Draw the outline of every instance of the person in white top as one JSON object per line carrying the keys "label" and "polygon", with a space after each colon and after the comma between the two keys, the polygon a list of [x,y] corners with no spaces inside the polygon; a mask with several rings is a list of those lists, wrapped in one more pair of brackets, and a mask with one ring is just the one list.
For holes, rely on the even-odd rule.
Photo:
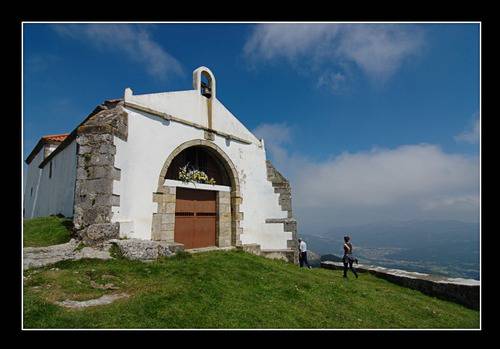
{"label": "person in white top", "polygon": [[306,264],[308,268],[311,269],[311,267],[308,262],[307,257],[307,246],[306,242],[299,238],[298,240],[299,244],[299,261],[300,267],[303,267],[305,263],[305,266]]}

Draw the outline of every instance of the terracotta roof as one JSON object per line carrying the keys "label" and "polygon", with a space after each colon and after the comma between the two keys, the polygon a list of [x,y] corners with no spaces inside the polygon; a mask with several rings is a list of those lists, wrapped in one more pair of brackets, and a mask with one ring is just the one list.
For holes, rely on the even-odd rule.
{"label": "terracotta roof", "polygon": [[55,135],[50,135],[42,136],[38,143],[37,144],[29,155],[26,160],[26,163],[29,164],[35,156],[40,150],[43,146],[44,144],[51,143],[60,143],[64,141],[69,135],[70,134],[59,134]]}
{"label": "terracotta roof", "polygon": [[50,135],[44,136],[40,139],[38,143],[33,150],[26,160],[26,163],[29,164],[39,151],[45,143],[52,142],[59,142],[60,144],[40,163],[39,167],[42,168],[49,161],[60,151],[61,151],[76,138],[78,128],[84,124],[88,120],[93,116],[103,110],[110,109],[114,108],[119,102],[123,101],[123,99],[114,99],[112,100],[105,100],[103,104],[99,105],[69,134]]}
{"label": "terracotta roof", "polygon": [[42,137],[43,140],[46,141],[60,142],[64,141],[64,139],[70,135],[68,134],[60,134],[56,135],[47,135]]}

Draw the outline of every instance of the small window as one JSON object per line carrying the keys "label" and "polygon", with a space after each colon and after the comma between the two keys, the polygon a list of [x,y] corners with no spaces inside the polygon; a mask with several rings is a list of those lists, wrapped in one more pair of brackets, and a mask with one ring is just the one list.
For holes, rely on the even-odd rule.
{"label": "small window", "polygon": [[31,188],[30,192],[30,196],[32,196],[33,192],[33,188]]}
{"label": "small window", "polygon": [[52,176],[52,162],[50,162],[49,167],[49,178],[53,177]]}

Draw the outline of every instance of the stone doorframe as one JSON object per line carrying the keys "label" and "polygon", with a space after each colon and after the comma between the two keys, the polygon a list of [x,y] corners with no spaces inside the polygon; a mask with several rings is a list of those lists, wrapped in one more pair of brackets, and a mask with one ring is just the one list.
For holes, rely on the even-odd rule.
{"label": "stone doorframe", "polygon": [[164,164],[158,178],[157,189],[153,194],[153,202],[157,204],[157,212],[152,215],[152,227],[151,236],[152,240],[158,240],[170,242],[174,242],[175,214],[176,192],[176,187],[164,185],[166,175],[169,167],[173,159],[185,149],[195,146],[202,146],[218,158],[224,166],[226,172],[230,178],[231,186],[231,192],[217,191],[217,203],[218,217],[216,227],[216,243],[218,247],[237,246],[241,245],[240,236],[242,232],[239,221],[243,220],[243,212],[239,212],[242,201],[238,176],[236,168],[230,159],[220,147],[209,141],[201,139],[196,139],[184,143],[180,145],[169,155]]}

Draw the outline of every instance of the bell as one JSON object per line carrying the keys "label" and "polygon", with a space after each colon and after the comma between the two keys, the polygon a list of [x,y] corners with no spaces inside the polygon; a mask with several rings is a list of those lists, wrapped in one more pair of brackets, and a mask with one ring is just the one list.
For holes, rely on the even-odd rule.
{"label": "bell", "polygon": [[201,94],[206,97],[209,98],[211,97],[211,89],[209,87],[205,86],[202,87],[202,92]]}

